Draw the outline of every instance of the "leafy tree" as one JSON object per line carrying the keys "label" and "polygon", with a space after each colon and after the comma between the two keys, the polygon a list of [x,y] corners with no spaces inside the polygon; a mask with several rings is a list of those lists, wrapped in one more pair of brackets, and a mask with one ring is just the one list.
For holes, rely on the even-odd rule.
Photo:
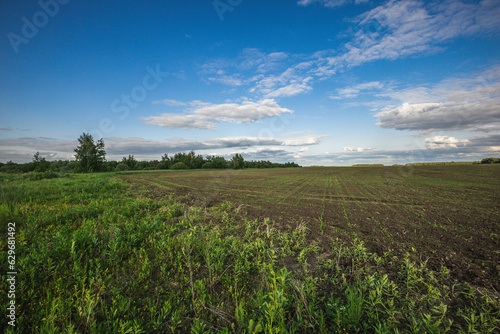
{"label": "leafy tree", "polygon": [[244,168],[245,162],[244,163],[244,159],[240,154],[236,154],[231,160],[230,164],[231,168],[235,169],[239,169]]}
{"label": "leafy tree", "polygon": [[171,164],[171,158],[167,155],[169,154],[164,154],[162,157],[161,161],[159,162],[158,167],[160,169],[169,169],[169,168]]}
{"label": "leafy tree", "polygon": [[196,155],[194,151],[193,150],[187,155],[188,159],[188,166],[192,169],[198,169],[202,168],[204,161],[203,157],[200,155]]}
{"label": "leafy tree", "polygon": [[207,157],[207,161],[211,163],[212,167],[212,168],[219,169],[223,169],[228,168],[228,163],[225,159],[224,157],[208,156]]}
{"label": "leafy tree", "polygon": [[95,172],[103,170],[105,159],[104,143],[102,138],[95,142],[90,134],[83,133],[78,139],[80,145],[75,149],[76,155],[75,157],[79,164],[79,171],[86,172]]}
{"label": "leafy tree", "polygon": [[488,157],[490,158],[486,158],[481,160],[481,164],[498,163],[500,163],[500,158]]}
{"label": "leafy tree", "polygon": [[0,168],[1,173],[2,172],[6,172],[13,173],[18,172],[18,168],[19,164],[15,163],[12,161],[8,161],[5,165]]}
{"label": "leafy tree", "polygon": [[122,163],[126,164],[130,170],[136,169],[137,161],[134,157],[133,155],[129,155],[128,158],[124,157],[123,158],[121,162]]}
{"label": "leafy tree", "polygon": [[36,152],[35,156],[34,154],[33,162],[35,167],[35,171],[40,172],[45,172],[48,168],[49,170],[49,162],[44,158],[46,157],[42,157],[39,152]]}

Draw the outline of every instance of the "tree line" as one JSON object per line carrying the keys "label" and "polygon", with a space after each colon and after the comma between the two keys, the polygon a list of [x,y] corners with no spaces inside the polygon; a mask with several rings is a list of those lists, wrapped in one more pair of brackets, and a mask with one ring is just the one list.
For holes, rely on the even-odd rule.
{"label": "tree line", "polygon": [[267,161],[246,161],[241,154],[235,154],[231,159],[227,160],[223,157],[217,156],[208,156],[205,158],[201,155],[197,154],[192,150],[188,153],[177,153],[171,156],[164,154],[161,158],[161,160],[139,161],[135,159],[134,155],[128,155],[128,157],[123,157],[121,161],[109,161],[105,159],[106,153],[104,149],[105,145],[103,139],[95,141],[90,134],[83,133],[78,139],[79,144],[75,150],[75,160],[62,160],[48,161],[37,152],[34,156],[32,161],[28,163],[20,164],[10,161],[6,163],[0,162],[0,172],[23,173],[35,172],[46,173],[49,177],[51,172],[96,172],[138,170],[157,170],[206,169],[219,169],[272,168],[301,167],[294,162],[278,163]]}
{"label": "tree line", "polygon": [[481,160],[481,164],[487,164],[496,163],[500,163],[500,158],[488,157],[490,158],[485,158]]}

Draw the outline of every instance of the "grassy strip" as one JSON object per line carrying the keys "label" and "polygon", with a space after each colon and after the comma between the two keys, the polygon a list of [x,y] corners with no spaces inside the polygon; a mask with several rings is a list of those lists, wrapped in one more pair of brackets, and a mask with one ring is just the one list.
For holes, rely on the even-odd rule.
{"label": "grassy strip", "polygon": [[[358,238],[348,245],[333,239],[328,250],[306,240],[310,229],[303,223],[285,230],[276,228],[272,221],[247,220],[242,212],[227,202],[207,210],[181,205],[172,198],[159,201],[132,196],[124,182],[107,173],[31,181],[18,178],[4,179],[1,183],[0,219],[2,235],[7,235],[7,222],[16,222],[17,292],[17,327],[7,328],[6,333],[42,332],[87,333],[148,333],[152,332],[193,333],[346,333],[440,333],[444,332],[489,333],[497,331],[500,317],[500,301],[490,293],[452,280],[448,269],[435,272],[428,269],[425,262],[415,261],[410,253],[399,259],[388,251],[382,256],[370,254]],[[7,306],[6,281],[1,281],[0,305]],[[6,237],[1,238],[3,269],[6,273]]]}

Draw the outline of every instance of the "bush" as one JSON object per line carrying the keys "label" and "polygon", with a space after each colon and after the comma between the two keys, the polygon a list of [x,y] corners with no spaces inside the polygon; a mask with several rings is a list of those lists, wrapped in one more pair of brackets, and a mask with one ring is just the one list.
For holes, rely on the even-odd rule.
{"label": "bush", "polygon": [[48,179],[57,178],[61,176],[57,173],[51,170],[48,170],[44,172],[30,172],[25,174],[24,177],[26,179],[31,180],[35,180]]}
{"label": "bush", "polygon": [[124,171],[129,170],[129,166],[126,163],[122,162],[118,164],[115,169],[118,171]]}
{"label": "bush", "polygon": [[176,163],[170,167],[170,169],[175,170],[190,169],[182,162],[178,162]]}
{"label": "bush", "polygon": [[212,163],[211,162],[207,162],[203,164],[202,168],[205,169],[210,169],[214,168]]}

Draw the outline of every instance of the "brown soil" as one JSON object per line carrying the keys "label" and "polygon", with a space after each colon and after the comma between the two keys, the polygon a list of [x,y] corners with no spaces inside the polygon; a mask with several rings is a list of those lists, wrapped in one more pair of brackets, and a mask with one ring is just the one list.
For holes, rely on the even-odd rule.
{"label": "brown soil", "polygon": [[364,241],[369,249],[380,254],[389,248],[400,255],[414,247],[433,269],[438,270],[443,266],[449,268],[456,279],[477,285],[500,290],[500,166],[467,165],[419,166],[403,170],[397,167],[339,167],[250,170],[198,171],[130,174],[122,177],[138,191],[145,188],[149,191],[146,196],[157,199],[166,197],[173,193],[178,199],[187,204],[210,207],[228,200],[243,208],[251,219],[271,218],[281,226],[291,226],[299,222],[305,222],[310,230],[309,239],[319,241],[325,249],[330,249],[331,239],[336,237],[347,242],[357,237]]}

